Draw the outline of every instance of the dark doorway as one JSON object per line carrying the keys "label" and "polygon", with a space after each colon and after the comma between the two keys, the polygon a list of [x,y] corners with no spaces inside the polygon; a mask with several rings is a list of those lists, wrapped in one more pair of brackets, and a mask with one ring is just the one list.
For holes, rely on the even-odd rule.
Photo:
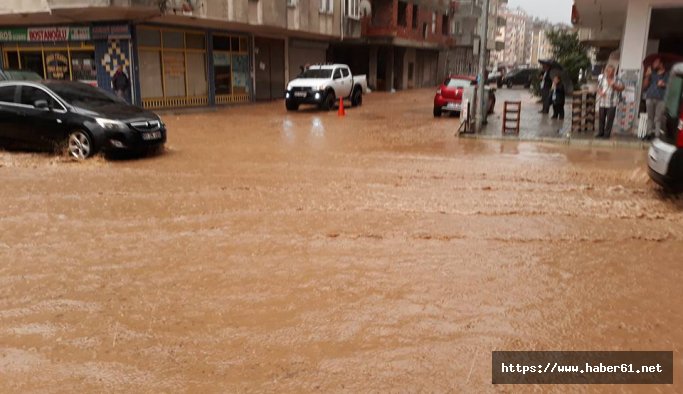
{"label": "dark doorway", "polygon": [[285,62],[284,55],[284,40],[257,37],[255,40],[254,53],[255,51],[255,83],[256,87],[254,96],[256,100],[271,100],[284,98],[285,80],[284,66]]}

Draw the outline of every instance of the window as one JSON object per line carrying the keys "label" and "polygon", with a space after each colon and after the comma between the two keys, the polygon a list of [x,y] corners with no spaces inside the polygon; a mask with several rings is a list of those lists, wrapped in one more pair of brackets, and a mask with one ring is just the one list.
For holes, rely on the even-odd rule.
{"label": "window", "polygon": [[334,0],[320,0],[320,13],[324,13],[331,14],[333,13],[333,10]]}
{"label": "window", "polygon": [[216,95],[226,97],[236,94],[244,94],[248,92],[249,77],[248,70],[248,40],[246,37],[222,35],[215,35],[212,37],[213,47],[213,64],[214,70]]}
{"label": "window", "polygon": [[171,29],[143,27],[138,30],[138,36],[141,95],[142,99],[191,98],[208,97],[208,89],[206,59],[206,37],[203,33]]}
{"label": "window", "polygon": [[336,69],[334,73],[333,79],[340,79],[341,77],[341,73],[340,69]]}
{"label": "window", "polygon": [[343,77],[345,78],[349,76],[350,74],[350,72],[348,68],[343,68],[341,69]]}
{"label": "window", "polygon": [[413,29],[417,29],[418,27],[418,7],[415,3],[412,7],[412,27]]}
{"label": "window", "polygon": [[35,106],[36,101],[43,100],[47,102],[50,108],[54,108],[58,105],[55,101],[48,93],[41,89],[29,86],[21,86],[21,104]]}
{"label": "window", "polygon": [[296,7],[298,2],[298,0],[287,0],[287,6],[290,7]]}
{"label": "window", "polygon": [[436,12],[433,12],[432,15],[432,21],[431,30],[432,34],[436,34]]}
{"label": "window", "polygon": [[448,35],[448,30],[449,26],[448,15],[444,14],[443,16],[442,14],[442,35]]}
{"label": "window", "polygon": [[0,87],[0,102],[13,103],[15,102],[15,91],[16,87],[14,86],[4,86]]}
{"label": "window", "polygon": [[398,2],[398,20],[397,25],[403,27],[407,27],[407,3],[402,2]]}
{"label": "window", "polygon": [[343,0],[347,3],[345,3],[345,8],[346,16],[353,19],[359,19],[360,17],[360,0]]}

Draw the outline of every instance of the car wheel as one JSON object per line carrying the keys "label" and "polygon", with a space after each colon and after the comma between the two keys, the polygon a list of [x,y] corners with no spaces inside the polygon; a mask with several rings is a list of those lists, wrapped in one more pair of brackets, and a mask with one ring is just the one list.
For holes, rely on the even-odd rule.
{"label": "car wheel", "polygon": [[321,105],[321,109],[323,110],[330,111],[333,109],[336,99],[334,92],[330,91],[326,95]]}
{"label": "car wheel", "polygon": [[287,101],[286,102],[286,109],[289,111],[296,111],[299,109],[299,105],[300,104]]}
{"label": "car wheel", "polygon": [[441,108],[437,107],[434,107],[433,112],[434,117],[441,117],[442,113],[442,112]]}
{"label": "car wheel", "polygon": [[356,88],[353,93],[352,95],[351,102],[352,107],[361,106],[362,104],[362,91],[360,88]]}
{"label": "car wheel", "polygon": [[92,139],[88,133],[80,130],[78,130],[70,133],[67,140],[67,151],[68,155],[78,160],[83,160],[89,158],[94,152],[94,148],[92,144]]}

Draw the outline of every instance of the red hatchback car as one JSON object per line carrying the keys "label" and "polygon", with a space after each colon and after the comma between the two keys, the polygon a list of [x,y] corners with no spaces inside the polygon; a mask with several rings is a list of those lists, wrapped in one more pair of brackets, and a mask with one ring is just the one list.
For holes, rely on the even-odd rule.
{"label": "red hatchback car", "polygon": [[[472,86],[477,87],[477,77],[465,75],[450,75],[439,87],[434,98],[434,106],[433,113],[435,117],[440,117],[443,112],[450,112],[458,116],[462,110],[463,93],[465,88]],[[493,113],[493,108],[495,104],[495,94],[492,89],[489,93],[488,102],[489,113]]]}

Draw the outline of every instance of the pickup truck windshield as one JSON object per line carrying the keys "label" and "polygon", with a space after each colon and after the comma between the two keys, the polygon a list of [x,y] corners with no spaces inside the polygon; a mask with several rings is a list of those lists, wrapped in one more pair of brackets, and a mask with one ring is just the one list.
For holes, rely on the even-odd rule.
{"label": "pickup truck windshield", "polygon": [[310,79],[322,79],[331,78],[332,72],[334,70],[328,69],[309,69],[305,71],[297,78]]}

